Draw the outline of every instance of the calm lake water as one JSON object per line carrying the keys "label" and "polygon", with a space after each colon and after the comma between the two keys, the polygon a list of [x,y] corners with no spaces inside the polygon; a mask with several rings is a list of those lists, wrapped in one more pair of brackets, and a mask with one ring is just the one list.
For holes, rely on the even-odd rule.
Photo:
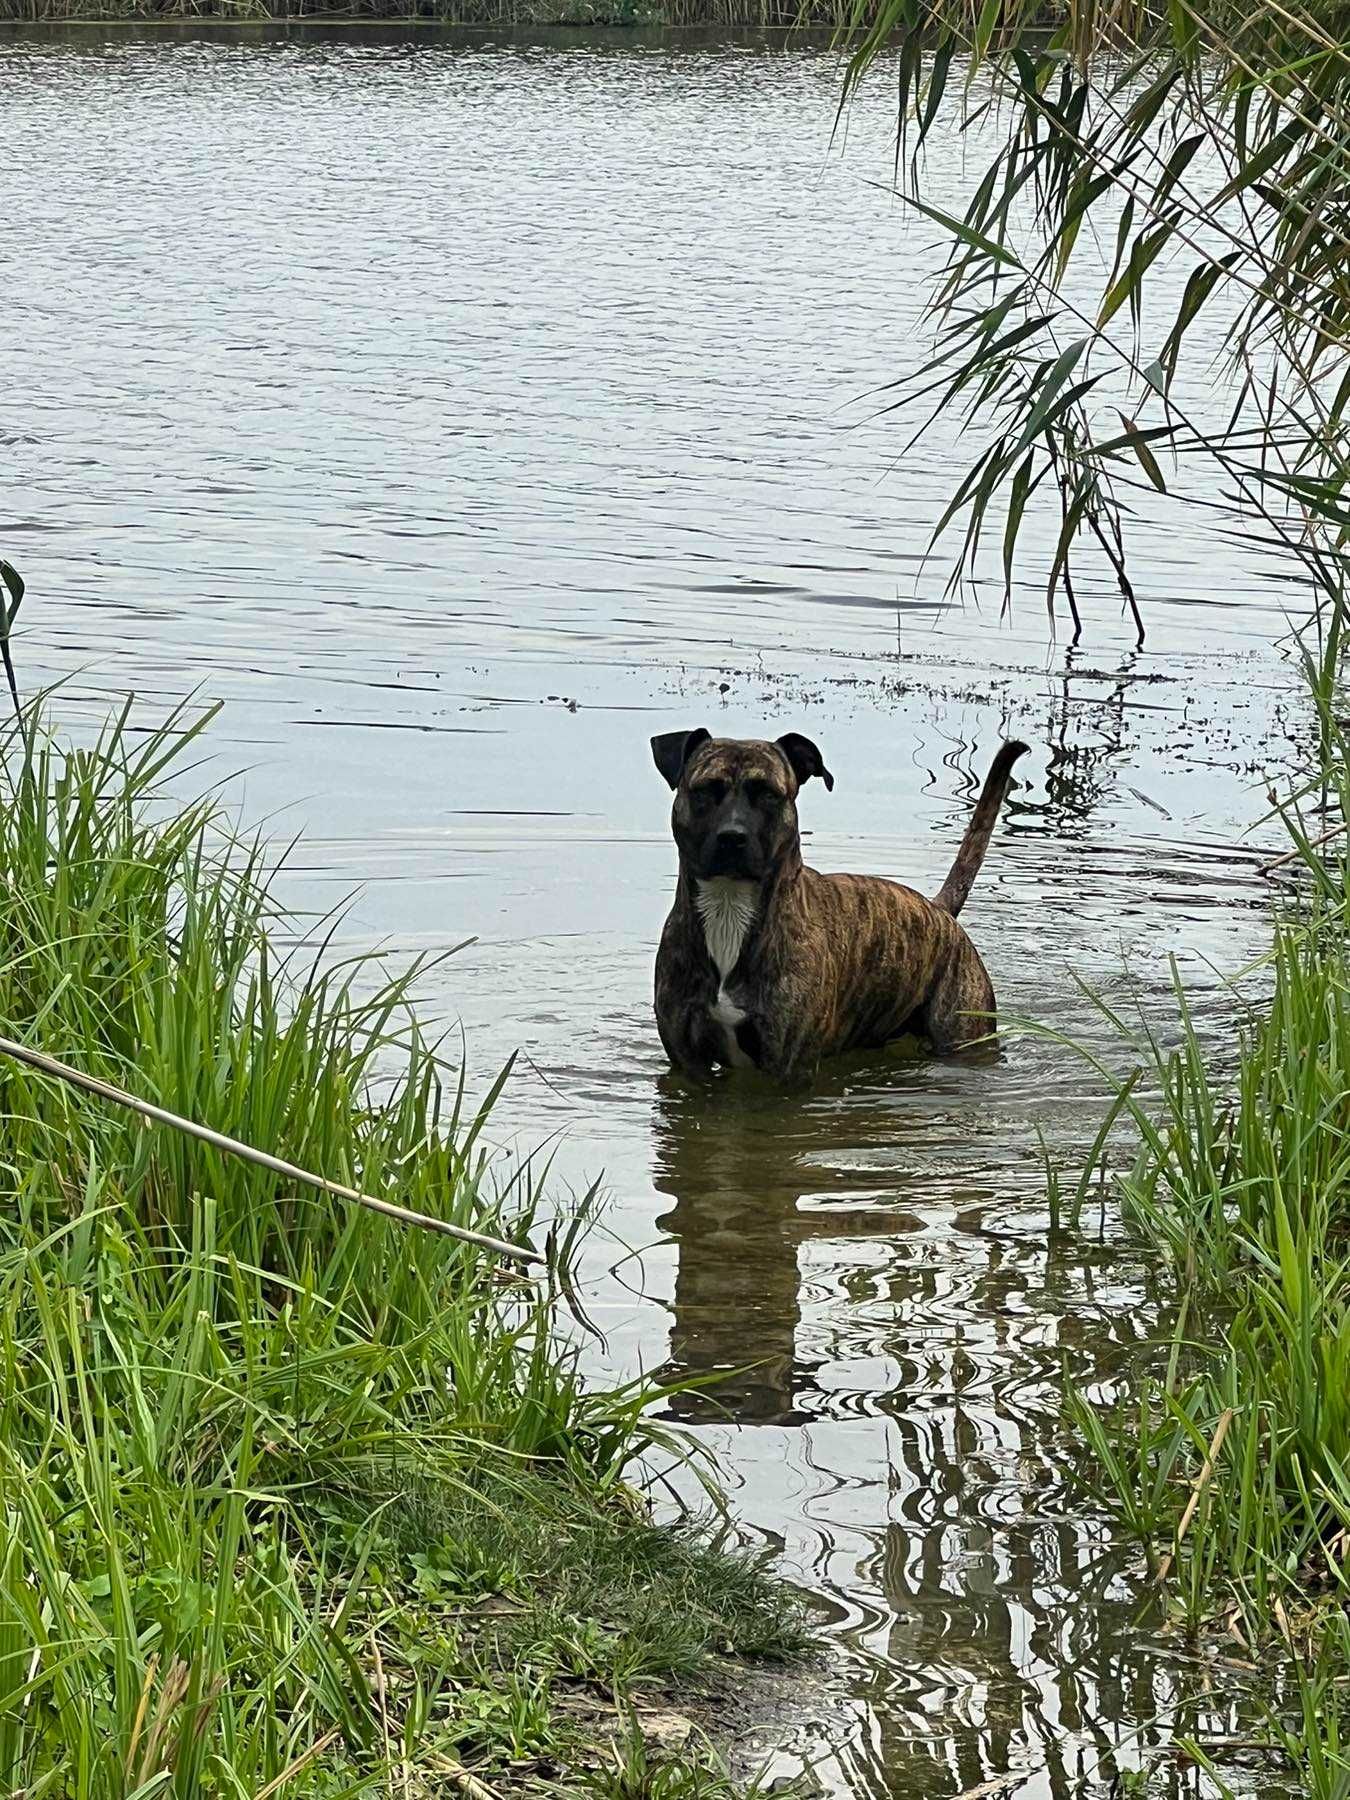
{"label": "calm lake water", "polygon": [[[838,786],[803,795],[809,859],[938,885],[996,741],[1013,731],[1034,745],[966,914],[1005,1009],[1128,1064],[1078,983],[1165,1018],[1170,957],[1179,958],[1217,1048],[1230,1037],[1233,1003],[1219,983],[1263,948],[1266,898],[1255,873],[1265,781],[1308,725],[1283,638],[1300,591],[1201,508],[1141,502],[1130,540],[1149,637],[1140,651],[1104,568],[1079,577],[1089,627],[1077,650],[1049,631],[1040,569],[1029,560],[1004,618],[997,574],[954,605],[927,538],[976,441],[947,419],[916,452],[876,392],[925,357],[924,299],[943,246],[889,196],[893,89],[879,79],[832,143],[839,70],[826,51],[575,34],[544,41],[365,31],[217,35],[156,30],[0,38],[7,306],[1,415],[7,497],[0,544],[31,580],[19,655],[26,685],[63,679],[62,713],[84,725],[130,688],[148,716],[190,693],[225,701],[211,752],[245,815],[303,835],[290,891],[316,909],[351,901],[343,938],[403,955],[474,940],[428,981],[427,1011],[463,1028],[477,1082],[522,1049],[497,1125],[511,1156],[546,1143],[558,1192],[603,1175],[612,1201],[586,1277],[608,1371],[728,1374],[720,1390],[674,1408],[721,1459],[735,1514],[821,1602],[836,1653],[835,1704],[775,1748],[777,1770],[808,1756],[832,1794],[1064,1796],[1108,1791],[1182,1726],[1229,1731],[1224,1669],[1185,1663],[1143,1601],[1135,1562],[1070,1475],[1060,1371],[1105,1383],[1155,1328],[1148,1273],[1107,1213],[1049,1232],[1041,1141],[1072,1169],[1101,1118],[1098,1084],[1050,1038],[1011,1034],[995,1066],[873,1058],[788,1101],[743,1082],[695,1092],[667,1077],[650,1013],[651,959],[674,879],[667,792],[648,758],[650,733],[698,723],[724,733],[804,730],[820,741]],[[927,197],[956,209],[980,171],[978,145],[941,131],[927,152]],[[1162,1751],[1159,1792],[1191,1782]]]}

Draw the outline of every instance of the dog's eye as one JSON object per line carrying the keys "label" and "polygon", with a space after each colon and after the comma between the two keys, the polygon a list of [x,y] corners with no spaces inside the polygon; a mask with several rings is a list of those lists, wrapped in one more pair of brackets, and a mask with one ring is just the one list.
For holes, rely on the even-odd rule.
{"label": "dog's eye", "polygon": [[718,804],[725,798],[727,791],[727,784],[719,780],[710,780],[698,784],[690,789],[691,799],[696,806],[703,807]]}
{"label": "dog's eye", "polygon": [[753,780],[745,784],[745,796],[752,805],[766,805],[772,803],[777,797],[776,792],[768,782]]}

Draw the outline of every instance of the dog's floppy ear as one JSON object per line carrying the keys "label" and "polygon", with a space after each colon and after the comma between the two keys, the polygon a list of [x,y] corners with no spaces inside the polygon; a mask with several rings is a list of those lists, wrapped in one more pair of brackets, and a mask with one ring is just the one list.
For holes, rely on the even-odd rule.
{"label": "dog's floppy ear", "polygon": [[693,753],[710,739],[711,734],[704,727],[658,735],[651,738],[651,747],[656,767],[672,789],[678,788],[683,771]]}
{"label": "dog's floppy ear", "polygon": [[832,791],[834,783],[833,776],[825,765],[820,751],[813,741],[801,734],[793,732],[783,735],[776,740],[778,747],[784,752],[800,786],[812,776],[818,776],[823,779],[827,790]]}

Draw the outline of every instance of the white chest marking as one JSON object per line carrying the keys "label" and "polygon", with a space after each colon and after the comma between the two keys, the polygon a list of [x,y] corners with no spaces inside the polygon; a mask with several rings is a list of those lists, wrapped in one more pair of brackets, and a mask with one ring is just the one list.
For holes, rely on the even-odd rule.
{"label": "white chest marking", "polygon": [[703,925],[706,946],[723,984],[734,968],[756,916],[755,883],[722,877],[699,882],[696,886],[695,904]]}
{"label": "white chest marking", "polygon": [[732,1066],[745,1067],[753,1066],[737,1040],[736,1029],[748,1016],[729,994],[726,984],[757,916],[755,883],[728,878],[714,878],[697,884],[695,902],[703,927],[706,946],[720,978],[716,1002],[709,1008],[712,1019],[721,1027],[728,1058]]}

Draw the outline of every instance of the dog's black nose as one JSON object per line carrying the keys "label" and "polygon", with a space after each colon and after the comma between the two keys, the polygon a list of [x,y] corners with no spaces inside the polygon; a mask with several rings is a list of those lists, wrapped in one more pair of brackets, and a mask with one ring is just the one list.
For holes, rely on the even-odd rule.
{"label": "dog's black nose", "polygon": [[718,830],[714,842],[714,853],[719,861],[736,860],[743,854],[749,844],[749,834],[744,828],[737,826],[727,826]]}

